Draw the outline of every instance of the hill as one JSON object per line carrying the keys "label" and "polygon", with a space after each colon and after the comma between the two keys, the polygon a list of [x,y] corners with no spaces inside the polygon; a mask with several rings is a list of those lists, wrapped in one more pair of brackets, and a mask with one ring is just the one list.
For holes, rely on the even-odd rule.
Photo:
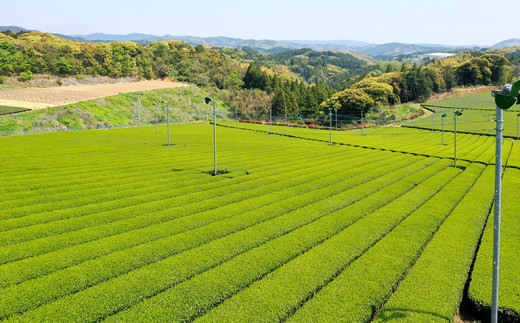
{"label": "hill", "polygon": [[505,40],[496,44],[490,47],[493,48],[509,47],[514,46],[520,46],[520,39],[518,38],[510,38],[512,39]]}
{"label": "hill", "polygon": [[459,52],[464,49],[473,48],[476,46],[460,46],[428,44],[409,44],[396,42],[384,44],[372,44],[367,42],[350,40],[287,40],[283,41],[266,39],[262,40],[233,38],[221,36],[219,37],[206,37],[184,36],[165,35],[161,36],[149,34],[135,33],[124,35],[97,33],[84,35],[58,35],[61,37],[76,41],[103,42],[126,41],[133,41],[142,45],[146,45],[153,42],[162,41],[180,40],[194,46],[200,45],[216,47],[228,47],[237,48],[248,47],[267,52],[275,48],[296,49],[309,48],[318,51],[326,51],[331,50],[351,52],[373,56],[394,56],[414,53],[455,52]]}
{"label": "hill", "polygon": [[29,30],[22,27],[14,26],[0,26],[0,32],[9,31],[16,33],[22,32],[26,32],[33,31],[35,30]]}

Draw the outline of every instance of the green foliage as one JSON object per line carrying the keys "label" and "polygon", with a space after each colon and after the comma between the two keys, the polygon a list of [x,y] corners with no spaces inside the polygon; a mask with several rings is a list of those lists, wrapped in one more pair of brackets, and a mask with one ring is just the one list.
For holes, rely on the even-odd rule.
{"label": "green foliage", "polygon": [[460,85],[475,85],[480,84],[484,85],[497,84],[503,84],[508,79],[510,68],[506,65],[510,62],[505,57],[495,54],[486,54],[479,57],[476,57],[461,65],[457,69],[457,77]]}
{"label": "green foliage", "polygon": [[259,89],[268,93],[274,92],[274,96],[271,105],[276,116],[285,115],[286,111],[288,116],[295,117],[309,117],[319,112],[319,104],[330,97],[335,90],[321,83],[309,86],[303,83],[280,78],[277,76],[270,76],[257,65],[251,62],[244,77],[244,87],[247,89]]}
{"label": "green foliage", "polygon": [[387,84],[368,80],[364,80],[357,83],[352,86],[351,89],[359,89],[363,91],[371,97],[374,101],[374,105],[393,105],[399,103],[399,98],[394,95],[392,86]]}
{"label": "green foliage", "polygon": [[115,77],[125,77],[129,76],[149,78],[160,77],[172,77],[179,80],[191,82],[203,86],[213,86],[222,89],[240,88],[241,84],[241,69],[238,64],[212,50],[207,51],[193,48],[187,44],[178,41],[162,42],[153,43],[145,47],[129,41],[115,42],[109,44],[99,43],[88,43],[74,42],[62,39],[47,33],[31,32],[18,35],[16,39],[8,37],[0,39],[0,75],[19,75],[21,79],[26,79],[29,73],[45,73],[57,75],[97,75]]}
{"label": "green foliage", "polygon": [[27,81],[33,79],[34,76],[32,72],[30,71],[25,71],[20,73],[19,78],[20,81]]}
{"label": "green foliage", "polygon": [[348,79],[357,75],[367,73],[374,69],[378,68],[378,66],[368,66],[367,63],[347,53],[326,51],[321,52],[310,49],[285,50],[278,53],[268,54],[256,51],[255,49],[248,47],[242,47],[241,49],[221,48],[218,49],[221,53],[235,59],[248,62],[253,61],[257,64],[262,66],[275,68],[281,66],[286,67],[293,73],[302,77],[308,83],[323,83],[330,86],[335,86]]}
{"label": "green foliage", "polygon": [[329,109],[338,109],[338,113],[345,115],[356,115],[363,111],[367,110],[375,105],[374,99],[370,97],[371,96],[361,89],[347,89],[333,95],[330,99],[321,104],[320,106],[325,112]]}

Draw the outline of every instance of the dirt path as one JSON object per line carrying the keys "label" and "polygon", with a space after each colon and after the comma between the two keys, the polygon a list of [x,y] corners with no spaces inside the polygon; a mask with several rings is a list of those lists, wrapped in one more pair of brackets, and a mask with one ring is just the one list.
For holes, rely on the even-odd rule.
{"label": "dirt path", "polygon": [[127,83],[68,86],[45,88],[28,88],[0,91],[0,105],[36,109],[41,109],[49,107],[58,106],[93,99],[125,93],[158,89],[170,88],[188,86],[181,83],[155,80],[143,81]]}

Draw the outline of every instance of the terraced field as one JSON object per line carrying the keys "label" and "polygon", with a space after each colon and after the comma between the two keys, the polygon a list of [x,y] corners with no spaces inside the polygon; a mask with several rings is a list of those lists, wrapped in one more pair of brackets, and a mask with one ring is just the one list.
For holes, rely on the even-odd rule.
{"label": "terraced field", "polygon": [[[447,116],[444,120],[444,129],[450,131],[454,131],[454,116],[453,111],[458,110],[462,110],[462,116],[458,117],[457,126],[458,131],[465,131],[474,133],[493,134],[495,130],[489,131],[496,128],[494,121],[496,118],[496,110],[494,101],[489,92],[484,93],[434,102],[429,102],[426,106],[436,112],[433,118],[433,128],[437,130],[442,130],[442,114],[446,112]],[[515,105],[509,109],[504,111],[504,136],[516,139],[519,133],[517,125],[518,115],[520,112],[520,106]],[[432,129],[432,118],[425,118],[423,119],[417,119],[407,123],[408,126]]]}
{"label": "terraced field", "polygon": [[[250,129],[233,129],[234,123],[223,123],[218,129],[218,165],[228,173],[213,177],[213,127],[201,123],[172,126],[172,146],[166,146],[166,128],[162,125],[158,134],[154,127],[54,133],[0,138],[0,196],[0,318],[10,322],[55,321],[285,321],[339,321],[358,322],[374,320],[451,321],[457,312],[477,245],[487,220],[493,197],[493,139],[476,135],[460,135],[459,169],[452,167],[452,147],[441,145],[437,133],[416,129],[393,128],[375,129],[365,132],[334,132],[334,146],[328,145],[329,131],[276,127],[276,131],[285,135],[268,135],[268,125],[246,125]],[[507,167],[504,181],[518,181],[516,169]],[[517,288],[513,278],[508,283],[512,292]],[[504,150],[511,152],[512,142]]]}

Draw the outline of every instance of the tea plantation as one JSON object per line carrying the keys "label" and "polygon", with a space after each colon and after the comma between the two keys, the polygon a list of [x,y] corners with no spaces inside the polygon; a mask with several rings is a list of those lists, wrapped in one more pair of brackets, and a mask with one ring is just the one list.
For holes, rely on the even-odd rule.
{"label": "tea plantation", "polygon": [[[418,129],[389,127],[351,131],[333,131],[333,145],[329,145],[330,131],[277,126],[271,136],[267,125],[221,122],[218,127],[218,167],[224,174],[213,177],[213,126],[206,123],[172,125],[172,145],[167,147],[166,126],[150,126],[120,129],[62,132],[0,138],[0,311],[0,318],[8,322],[179,321],[296,321],[406,321],[415,322],[452,321],[464,296],[483,312],[490,308],[492,227],[488,220],[493,201],[494,177],[494,137],[463,133],[458,136],[458,167],[453,167],[453,133],[445,133],[445,145],[441,144],[441,132]],[[519,182],[520,152],[516,142],[504,142],[504,184],[503,213],[504,225],[500,310],[512,320],[520,320],[517,260],[519,222],[516,215]],[[482,233],[483,237],[468,292],[465,287]]]}

